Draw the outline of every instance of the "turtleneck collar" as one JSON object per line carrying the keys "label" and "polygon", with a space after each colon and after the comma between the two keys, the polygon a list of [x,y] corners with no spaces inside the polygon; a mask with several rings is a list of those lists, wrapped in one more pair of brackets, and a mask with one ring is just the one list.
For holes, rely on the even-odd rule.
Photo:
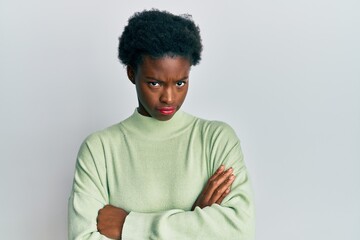
{"label": "turtleneck collar", "polygon": [[146,116],[141,115],[135,108],[134,113],[128,118],[121,123],[125,130],[130,132],[142,138],[146,138],[164,140],[175,137],[180,134],[188,127],[190,127],[192,122],[195,121],[195,117],[180,110],[177,111],[172,118],[166,121],[162,121]]}

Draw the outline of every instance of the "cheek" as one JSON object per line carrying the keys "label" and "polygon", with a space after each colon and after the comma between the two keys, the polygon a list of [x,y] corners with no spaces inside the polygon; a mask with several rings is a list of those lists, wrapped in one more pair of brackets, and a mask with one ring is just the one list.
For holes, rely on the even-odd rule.
{"label": "cheek", "polygon": [[156,96],[151,90],[146,87],[148,86],[139,86],[137,94],[138,94],[138,98],[142,101],[142,104],[151,105],[155,102]]}
{"label": "cheek", "polygon": [[136,87],[137,89],[137,93],[138,97],[143,99],[147,94],[146,95],[146,90],[145,86],[141,85],[137,85]]}
{"label": "cheek", "polygon": [[186,97],[188,89],[188,88],[187,86],[181,94],[181,95],[182,100],[183,102]]}

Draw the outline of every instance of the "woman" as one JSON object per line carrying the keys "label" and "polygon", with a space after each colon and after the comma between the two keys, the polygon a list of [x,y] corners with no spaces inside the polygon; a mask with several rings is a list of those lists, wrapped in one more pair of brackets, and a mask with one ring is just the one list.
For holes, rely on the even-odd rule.
{"label": "woman", "polygon": [[91,135],[85,140],[79,151],[72,193],[69,200],[69,239],[234,239],[254,239],[254,216],[251,189],[238,138],[232,129],[225,123],[200,119],[179,110],[187,94],[191,66],[198,64],[201,57],[202,45],[198,28],[188,16],[176,16],[170,13],[152,10],[138,13],[131,17],[120,39],[119,50],[119,58],[127,68],[127,76],[136,88],[139,106],[130,117],[115,125]]}

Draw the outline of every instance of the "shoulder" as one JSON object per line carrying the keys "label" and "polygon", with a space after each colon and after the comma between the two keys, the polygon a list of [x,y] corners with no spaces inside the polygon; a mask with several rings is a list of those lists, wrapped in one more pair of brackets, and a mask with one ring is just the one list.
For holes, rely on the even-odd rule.
{"label": "shoulder", "polygon": [[90,134],[86,137],[82,143],[81,148],[81,150],[88,149],[86,150],[96,151],[103,150],[105,146],[106,146],[112,143],[115,144],[122,140],[123,134],[123,132],[121,128],[121,124],[117,123],[101,130],[96,131]]}
{"label": "shoulder", "polygon": [[214,120],[210,120],[198,119],[198,123],[200,128],[202,129],[201,136],[203,143],[208,147],[209,155],[209,161],[214,164],[211,172],[214,172],[220,164],[224,164],[227,166],[239,167],[239,163],[242,161],[243,157],[240,141],[236,133],[232,127],[227,123],[222,121]]}
{"label": "shoulder", "polygon": [[197,117],[196,118],[194,126],[194,130],[196,130],[201,136],[202,141],[205,143],[210,144],[209,146],[212,147],[218,145],[224,146],[229,145],[233,146],[239,144],[240,141],[234,129],[227,123],[222,121],[216,120],[209,120]]}
{"label": "shoulder", "polygon": [[202,135],[202,136],[207,139],[211,141],[239,141],[238,137],[234,129],[227,123],[222,121],[216,120],[207,120],[202,118],[196,117],[195,125],[199,132],[200,130]]}

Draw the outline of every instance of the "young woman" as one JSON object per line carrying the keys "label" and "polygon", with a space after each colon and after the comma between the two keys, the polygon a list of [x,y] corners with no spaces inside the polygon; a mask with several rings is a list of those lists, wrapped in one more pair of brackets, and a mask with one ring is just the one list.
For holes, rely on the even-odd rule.
{"label": "young woman", "polygon": [[131,116],[117,124],[89,136],[81,146],[78,156],[73,187],[69,202],[69,239],[207,239],[239,239],[246,240],[254,238],[254,215],[251,189],[238,138],[230,126],[222,122],[205,120],[195,117],[180,110],[187,94],[191,66],[198,64],[201,57],[202,46],[199,30],[189,16],[177,16],[167,12],[153,10],[137,13],[131,17],[120,39],[119,50],[119,58],[126,67],[129,80],[135,85],[139,104]]}

